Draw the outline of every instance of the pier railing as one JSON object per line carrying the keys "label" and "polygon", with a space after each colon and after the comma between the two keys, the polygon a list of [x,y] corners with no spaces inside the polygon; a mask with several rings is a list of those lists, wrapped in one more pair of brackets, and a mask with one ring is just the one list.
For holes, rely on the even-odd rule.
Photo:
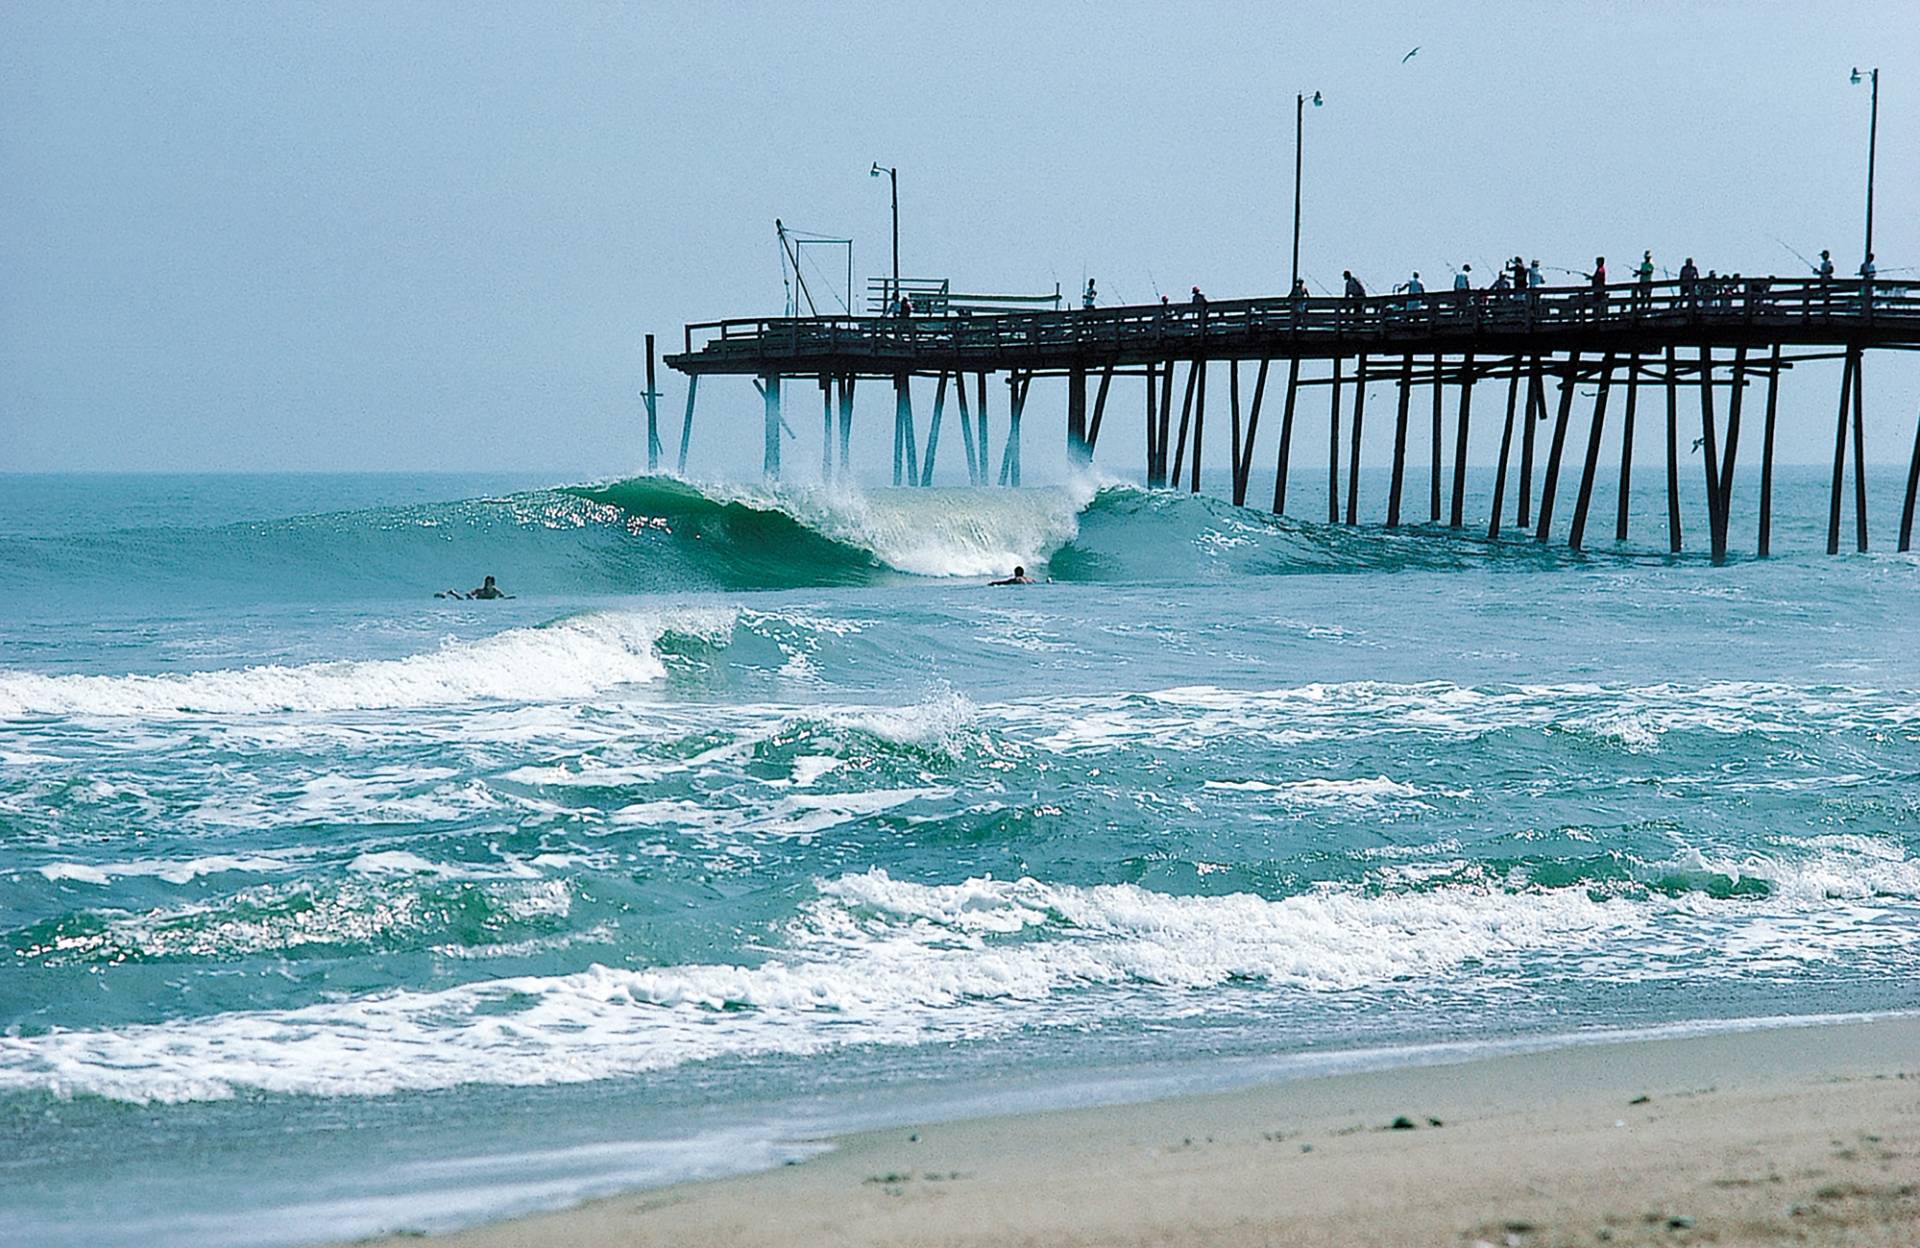
{"label": "pier railing", "polygon": [[1338,355],[1366,349],[1458,349],[1483,339],[1534,341],[1576,336],[1589,344],[1612,337],[1676,341],[1737,336],[1742,327],[1803,340],[1844,342],[1860,337],[1920,338],[1920,283],[1743,276],[1743,278],[1506,290],[1400,292],[1356,298],[1282,297],[1041,312],[982,313],[946,316],[743,318],[687,325],[684,354],[669,362],[688,373],[811,372],[810,364],[877,372],[959,365],[971,367],[1051,367],[1074,363],[1124,363],[1205,355],[1211,358]]}

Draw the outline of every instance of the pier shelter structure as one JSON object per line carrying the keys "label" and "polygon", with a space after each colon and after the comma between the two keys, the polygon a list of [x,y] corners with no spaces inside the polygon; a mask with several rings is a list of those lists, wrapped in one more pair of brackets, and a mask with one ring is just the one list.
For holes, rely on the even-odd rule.
{"label": "pier shelter structure", "polygon": [[[1054,311],[891,316],[750,318],[686,325],[683,348],[664,362],[689,378],[678,466],[684,473],[699,381],[710,374],[751,376],[764,397],[764,468],[771,477],[782,473],[783,396],[797,382],[817,384],[822,396],[821,472],[828,479],[847,470],[855,385],[870,378],[894,389],[894,484],[931,484],[949,403],[955,408],[970,483],[1017,487],[1028,390],[1036,376],[1066,378],[1065,438],[1071,459],[1091,462],[1119,378],[1145,405],[1144,478],[1150,487],[1200,489],[1209,363],[1228,364],[1228,451],[1233,503],[1244,506],[1261,422],[1280,394],[1273,511],[1286,512],[1292,438],[1302,390],[1323,388],[1329,432],[1329,522],[1356,525],[1367,384],[1395,386],[1393,461],[1384,522],[1397,527],[1418,507],[1404,496],[1409,425],[1421,396],[1434,446],[1424,520],[1463,528],[1468,437],[1478,383],[1506,383],[1488,537],[1499,537],[1511,490],[1513,525],[1544,543],[1552,536],[1571,424],[1590,421],[1583,462],[1571,466],[1572,508],[1565,539],[1577,551],[1585,542],[1610,414],[1617,412],[1620,488],[1614,536],[1625,540],[1635,424],[1644,398],[1664,408],[1669,548],[1681,550],[1680,471],[1683,407],[1697,406],[1712,556],[1724,559],[1743,422],[1759,422],[1759,555],[1770,554],[1775,433],[1781,380],[1796,364],[1840,359],[1827,546],[1839,550],[1849,461],[1855,548],[1868,549],[1862,376],[1869,351],[1920,349],[1920,284],[1768,277],[1589,287],[1396,294],[1352,298],[1282,297]],[[1897,546],[1911,548],[1920,463],[1917,427],[1906,480]],[[1006,382],[1006,420],[996,466],[989,439],[989,380],[998,375]],[[922,453],[912,401],[915,378],[932,379],[934,392]],[[660,445],[649,383],[649,466],[656,469]],[[1449,406],[1453,421],[1450,482],[1441,464]],[[1583,388],[1592,396],[1585,413],[1575,414]]]}

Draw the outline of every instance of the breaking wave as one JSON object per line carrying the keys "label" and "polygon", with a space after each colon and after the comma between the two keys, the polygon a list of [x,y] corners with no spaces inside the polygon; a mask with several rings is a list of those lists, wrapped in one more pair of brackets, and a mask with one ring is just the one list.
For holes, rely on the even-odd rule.
{"label": "breaking wave", "polygon": [[1530,548],[1502,548],[1431,532],[1350,530],[1233,506],[1217,499],[1108,483],[1017,490],[917,489],[844,490],[792,486],[698,485],[666,477],[640,477],[601,484],[564,486],[491,498],[308,515],[214,526],[128,529],[0,536],[0,561],[18,598],[27,605],[126,598],[114,589],[137,583],[141,606],[189,598],[196,604],[427,595],[493,573],[518,596],[746,590],[865,584],[896,577],[983,577],[1022,564],[1062,580],[1166,580],[1373,568],[1466,566],[1492,559],[1538,563],[1556,556]]}
{"label": "breaking wave", "polygon": [[148,716],[174,714],[241,714],[285,711],[332,712],[420,707],[480,701],[545,701],[587,697],[615,687],[653,682],[667,671],[655,647],[670,636],[712,639],[731,631],[735,614],[727,609],[689,609],[666,612],[594,612],[540,627],[514,628],[477,640],[449,642],[434,650],[397,659],[327,661],[301,665],[269,665],[165,675],[54,675],[0,670],[0,719],[45,715],[92,716]]}
{"label": "breaking wave", "polygon": [[[1895,857],[1872,863],[1868,878],[1850,878],[1868,855],[1848,851],[1787,869],[1801,884],[1770,894],[1455,884],[1390,891],[1325,887],[1276,900],[1252,894],[1174,895],[1130,884],[1080,886],[980,877],[953,884],[911,883],[877,868],[820,880],[758,964],[687,964],[634,968],[596,964],[576,973],[489,979],[436,990],[397,990],[285,1009],[255,1009],[159,1023],[0,1037],[0,1090],[83,1094],[141,1103],[223,1099],[244,1091],[313,1096],[373,1096],[474,1084],[543,1085],[627,1076],[697,1061],[981,1039],[1023,1028],[1092,1025],[1147,993],[1169,1010],[1232,1008],[1218,995],[1237,986],[1273,993],[1429,992],[1469,966],[1480,981],[1501,980],[1518,962],[1551,959],[1578,973],[1651,978],[1737,976],[1780,960],[1842,957],[1851,944],[1823,924],[1831,908],[1890,885],[1911,893],[1911,864]],[[1714,964],[1676,969],[1658,954],[1677,928],[1729,938]],[[1620,949],[1639,941],[1653,955],[1630,966]]]}

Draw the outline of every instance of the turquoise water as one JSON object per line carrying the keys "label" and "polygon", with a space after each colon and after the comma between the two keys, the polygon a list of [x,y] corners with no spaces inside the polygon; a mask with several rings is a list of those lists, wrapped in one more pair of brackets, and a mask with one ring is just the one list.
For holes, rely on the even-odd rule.
{"label": "turquoise water", "polygon": [[[513,477],[10,477],[0,481],[0,1128],[0,1241],[54,1244],[294,1243],[457,1224],[630,1186],[778,1163],[833,1127],[1167,1091],[1309,1069],[1606,1032],[1920,1007],[1920,562],[1902,555],[1824,557],[1825,489],[1817,470],[1784,472],[1771,561],[1668,558],[1658,487],[1636,498],[1634,542],[1616,548],[1605,495],[1589,556],[1425,528],[1347,530],[1134,487],[830,494],[638,480],[570,487]],[[433,600],[489,572],[517,597],[501,603]],[[1054,578],[1030,589],[983,588],[1017,560]],[[1688,489],[1689,541],[1705,536],[1697,486]],[[1902,484],[1890,469],[1868,483],[1881,506]],[[1303,482],[1293,506],[1310,518],[1326,508]],[[1751,546],[1752,514],[1735,510],[1736,546]]]}

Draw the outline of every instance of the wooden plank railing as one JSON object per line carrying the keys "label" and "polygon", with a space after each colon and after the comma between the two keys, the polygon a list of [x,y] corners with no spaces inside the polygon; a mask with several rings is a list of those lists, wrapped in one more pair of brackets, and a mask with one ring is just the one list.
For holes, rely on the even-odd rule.
{"label": "wooden plank railing", "polygon": [[1509,291],[1399,293],[1358,298],[1284,297],[1075,310],[920,317],[740,318],[686,326],[686,354],[668,362],[689,371],[806,371],[810,358],[860,359],[908,368],[945,359],[996,367],[1020,366],[1021,357],[1082,357],[1097,361],[1240,354],[1270,348],[1281,354],[1355,344],[1445,350],[1449,339],[1644,331],[1684,340],[1683,330],[1748,325],[1772,329],[1788,340],[1797,328],[1829,335],[1878,327],[1920,333],[1920,283],[1763,277],[1702,281],[1687,289],[1677,281]]}

